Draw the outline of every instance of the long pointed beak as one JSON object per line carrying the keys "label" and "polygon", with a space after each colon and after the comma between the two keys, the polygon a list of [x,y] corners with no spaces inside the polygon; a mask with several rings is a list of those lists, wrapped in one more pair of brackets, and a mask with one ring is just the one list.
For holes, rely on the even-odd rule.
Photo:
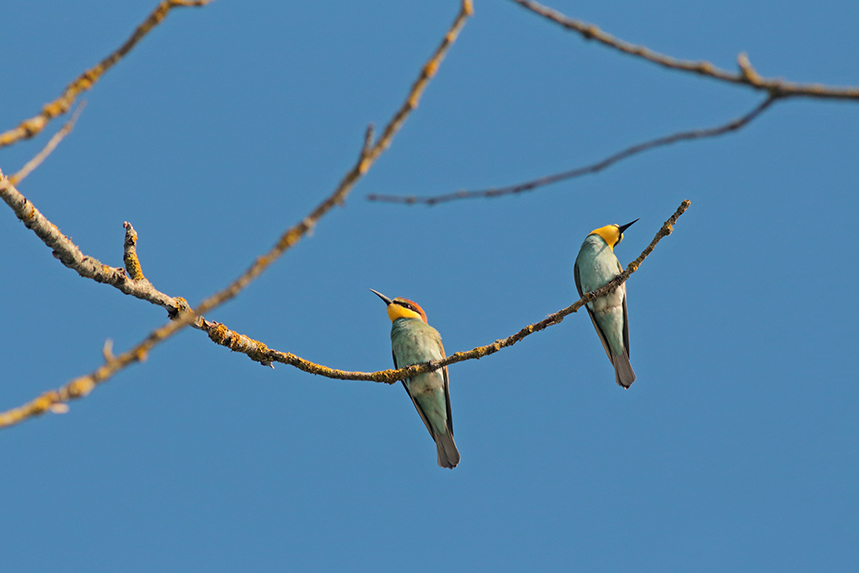
{"label": "long pointed beak", "polygon": [[379,292],[372,289],[368,289],[370,290],[374,293],[380,298],[388,305],[392,304],[392,300],[387,297]]}
{"label": "long pointed beak", "polygon": [[637,218],[637,219],[627,224],[619,226],[619,231],[621,234],[628,228],[640,219]]}

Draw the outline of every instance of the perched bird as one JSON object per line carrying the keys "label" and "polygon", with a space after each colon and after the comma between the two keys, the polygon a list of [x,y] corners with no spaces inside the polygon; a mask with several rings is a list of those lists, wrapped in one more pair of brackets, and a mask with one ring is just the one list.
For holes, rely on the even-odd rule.
{"label": "perched bird", "polygon": [[[401,380],[420,416],[437,446],[437,462],[440,467],[453,468],[460,462],[460,456],[453,438],[453,426],[449,393],[448,369],[445,367],[434,371],[420,374],[412,378]],[[388,316],[392,322],[391,336],[394,364],[396,368],[438,360],[445,358],[445,353],[439,332],[427,324],[426,314],[416,302],[401,298],[390,299],[375,290],[369,289],[386,303]]]}
{"label": "perched bird", "polygon": [[[616,383],[627,389],[636,379],[629,360],[629,336],[626,291],[625,282],[617,289],[588,303],[586,308],[604,348],[615,370]],[[586,237],[576,259],[574,267],[574,278],[579,295],[599,289],[623,271],[623,268],[613,252],[613,248],[622,241],[624,231],[639,219],[620,226],[614,224],[605,226],[594,230]]]}

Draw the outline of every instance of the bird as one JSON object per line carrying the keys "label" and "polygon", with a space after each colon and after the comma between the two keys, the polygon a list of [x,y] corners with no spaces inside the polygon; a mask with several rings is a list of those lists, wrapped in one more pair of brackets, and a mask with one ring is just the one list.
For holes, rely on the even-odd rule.
{"label": "bird", "polygon": [[[586,308],[606,353],[614,368],[617,385],[628,388],[637,379],[629,361],[629,332],[626,291],[626,284],[622,283],[617,289],[586,304]],[[623,241],[623,232],[639,219],[624,225],[612,224],[593,230],[585,239],[577,256],[574,266],[574,279],[580,298],[585,293],[595,291],[606,284],[624,270],[612,249]]]}
{"label": "bird", "polygon": [[[426,427],[436,444],[437,452],[437,462],[440,467],[452,469],[460,463],[460,456],[453,438],[453,423],[450,403],[448,369],[444,368],[420,374],[401,381]],[[370,288],[386,304],[388,316],[392,322],[391,336],[393,360],[395,368],[444,359],[446,355],[438,331],[428,324],[426,314],[416,302],[402,298],[391,299]]]}

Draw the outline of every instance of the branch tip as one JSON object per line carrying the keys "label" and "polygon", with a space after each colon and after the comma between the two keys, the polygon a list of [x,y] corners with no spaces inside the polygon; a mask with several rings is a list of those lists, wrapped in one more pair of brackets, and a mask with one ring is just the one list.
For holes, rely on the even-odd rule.
{"label": "branch tip", "polygon": [[127,221],[122,225],[126,230],[124,242],[124,252],[123,259],[127,276],[134,282],[145,280],[136,250],[136,245],[138,236],[132,225]]}
{"label": "branch tip", "polygon": [[746,53],[742,51],[738,56],[737,61],[743,80],[752,85],[756,86],[760,85],[763,81],[762,77],[759,75],[753,67]]}
{"label": "branch tip", "polygon": [[568,17],[552,9],[531,0],[511,0],[524,8],[573,32],[588,40],[592,40],[623,53],[646,60],[663,67],[704,76],[730,83],[744,85],[781,97],[790,96],[797,96],[821,98],[859,100],[859,86],[825,86],[817,84],[804,84],[789,82],[779,78],[763,78],[756,73],[746,58],[745,62],[738,62],[741,69],[738,74],[717,67],[709,62],[682,60],[651,50],[645,46],[635,44],[616,38],[594,26]]}
{"label": "branch tip", "polygon": [[406,196],[373,194],[366,197],[367,201],[398,203],[408,205],[422,204],[429,206],[461,199],[484,198],[492,198],[531,191],[538,188],[559,182],[599,172],[623,160],[646,151],[684,141],[716,137],[743,128],[759,116],[781,96],[772,94],[747,113],[724,124],[715,127],[679,132],[631,146],[594,163],[525,182],[504,187],[470,191],[461,190],[451,193],[432,196]]}
{"label": "branch tip", "polygon": [[112,353],[113,343],[112,339],[106,339],[102,351],[102,353],[106,363],[110,363],[115,361],[115,357]]}

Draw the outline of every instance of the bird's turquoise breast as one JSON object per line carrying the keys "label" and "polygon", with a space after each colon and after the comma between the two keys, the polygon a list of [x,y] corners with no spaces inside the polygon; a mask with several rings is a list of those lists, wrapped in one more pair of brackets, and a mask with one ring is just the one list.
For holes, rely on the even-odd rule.
{"label": "bird's turquoise breast", "polygon": [[[391,329],[392,348],[398,367],[444,359],[440,335],[435,329],[418,319],[401,318],[394,321]],[[420,406],[436,434],[444,434],[447,430],[447,407],[443,369],[421,374],[403,381],[409,393]]]}
{"label": "bird's turquoise breast", "polygon": [[603,286],[619,273],[619,263],[612,251],[600,237],[591,235],[584,242],[577,257],[575,265],[578,269],[580,282],[583,293],[590,292]]}
{"label": "bird's turquoise breast", "polygon": [[415,364],[443,358],[440,348],[441,337],[435,329],[418,319],[400,318],[393,322],[391,331],[392,349],[397,358],[399,366]]}
{"label": "bird's turquoise breast", "polygon": [[[435,329],[418,319],[400,318],[393,322],[391,333],[393,354],[399,367],[443,359],[443,354],[440,335]],[[421,374],[405,381],[411,393],[421,392],[433,389],[442,389],[444,384],[442,370],[436,370],[432,372]]]}
{"label": "bird's turquoise breast", "polygon": [[[621,265],[612,251],[601,237],[591,235],[585,241],[576,259],[576,266],[582,293],[592,292],[602,287],[621,272]],[[588,307],[594,314],[594,319],[604,334],[610,347],[616,355],[623,352],[623,333],[625,325],[625,319],[623,307],[626,294],[626,285],[622,284],[619,288],[588,303]]]}

